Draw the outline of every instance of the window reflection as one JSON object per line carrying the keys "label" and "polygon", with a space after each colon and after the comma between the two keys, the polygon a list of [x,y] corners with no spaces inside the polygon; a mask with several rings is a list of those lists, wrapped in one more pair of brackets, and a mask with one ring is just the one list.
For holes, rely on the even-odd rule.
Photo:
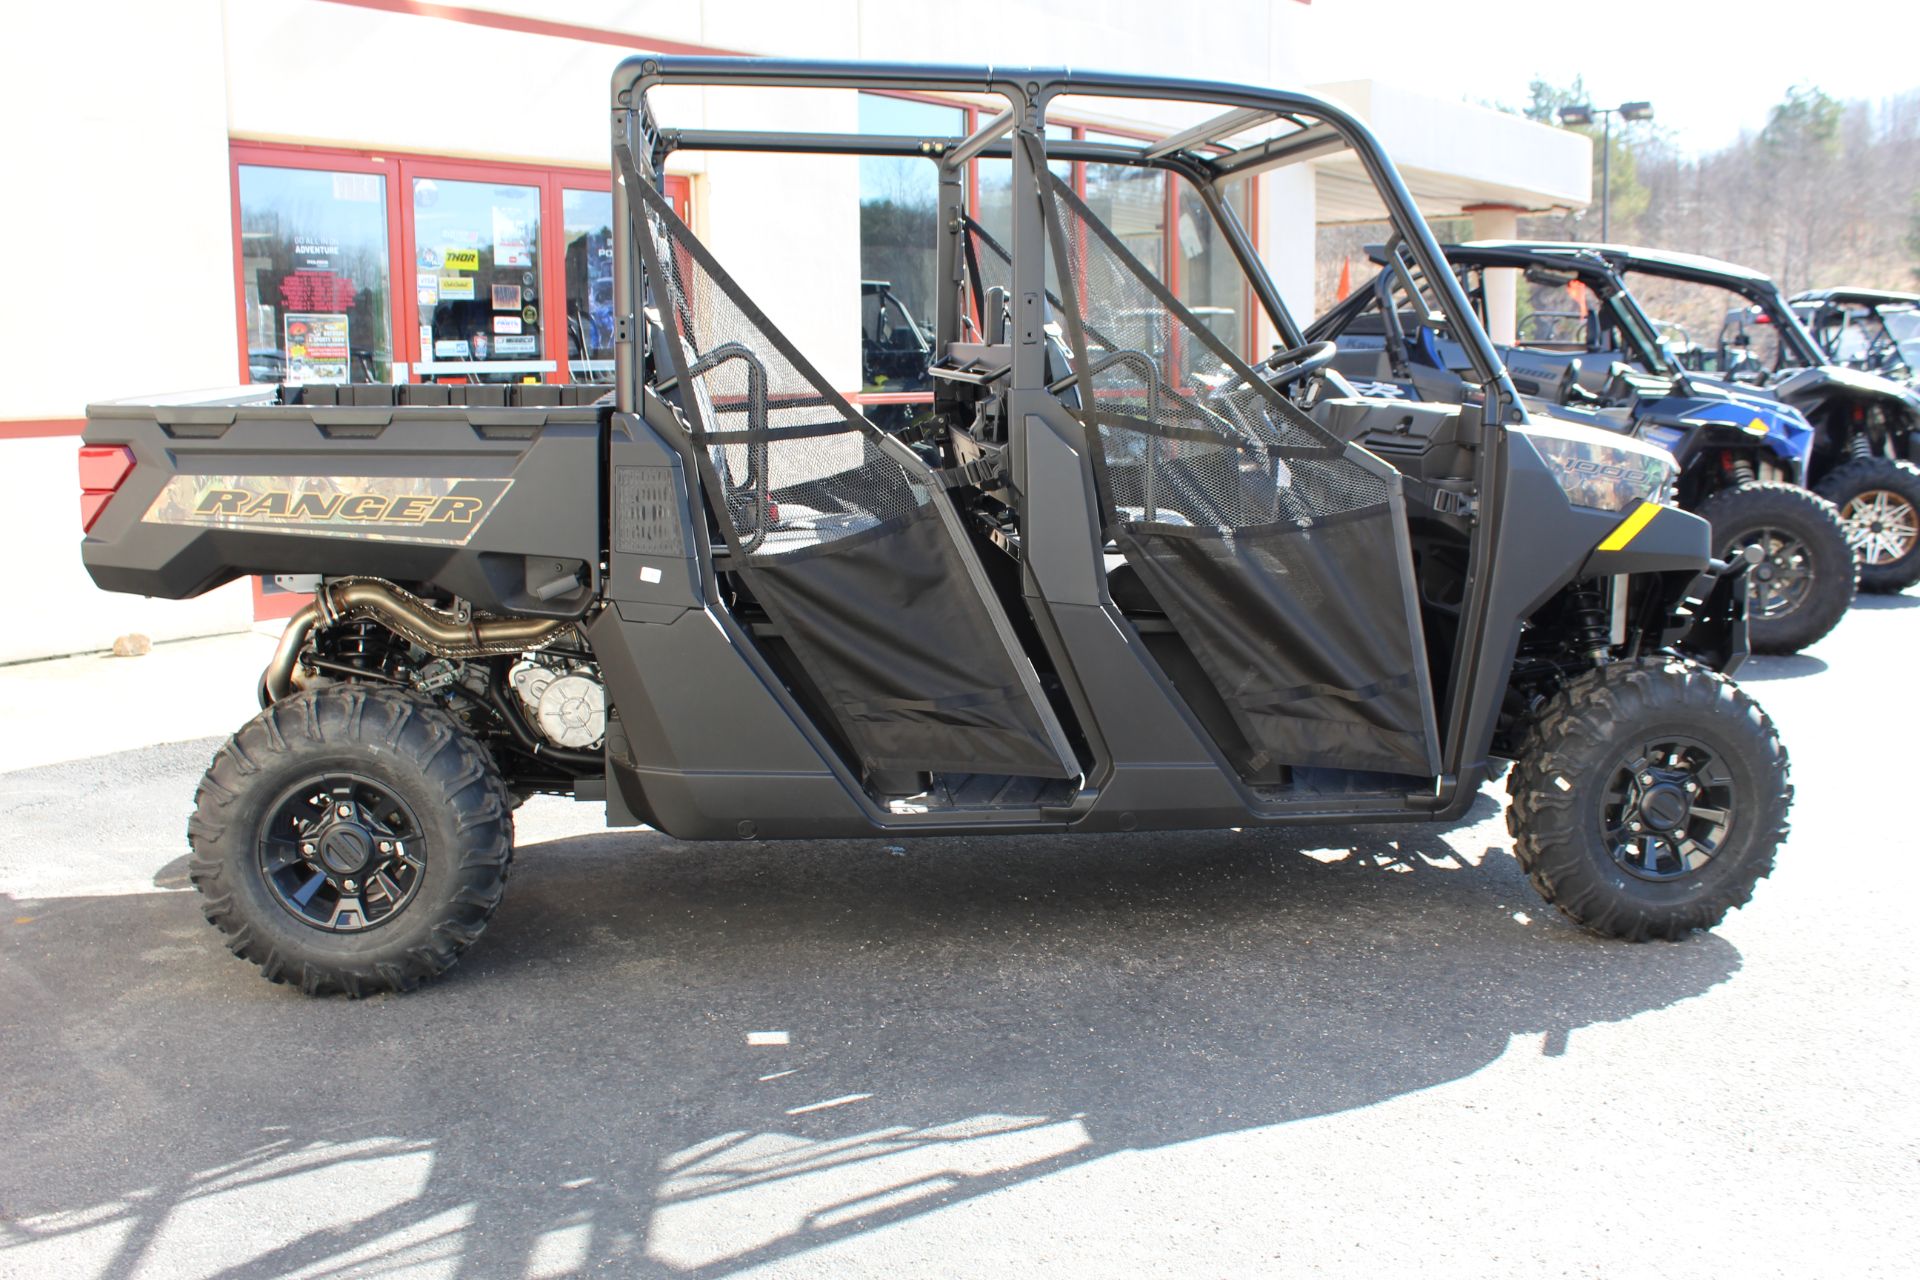
{"label": "window reflection", "polygon": [[[863,392],[916,392],[927,388],[925,337],[935,311],[938,216],[938,173],[935,165],[926,159],[865,156],[860,158],[860,230],[863,319]],[[953,138],[966,134],[965,109],[865,93],[859,95],[859,128],[864,133]]]}
{"label": "window reflection", "polygon": [[613,367],[613,276],[612,195],[604,191],[563,190],[563,225],[568,359],[575,381],[601,380],[610,377]]}
{"label": "window reflection", "polygon": [[[977,161],[978,207],[973,216],[997,242],[1010,248],[1012,243],[1012,163],[1010,159],[982,159]],[[1048,123],[1045,128],[1045,137],[1050,140],[1072,138],[1072,128],[1067,125]],[[1049,170],[1063,180],[1071,182],[1073,165],[1065,161],[1049,161]]]}
{"label": "window reflection", "polygon": [[308,384],[389,381],[392,358],[385,178],[376,174],[239,165],[241,265],[250,381],[258,383]]}
{"label": "window reflection", "polygon": [[[1173,244],[1179,255],[1178,296],[1219,340],[1240,355],[1250,354],[1245,319],[1248,313],[1248,287],[1246,278],[1227,243],[1226,235],[1197,191],[1183,179],[1176,178],[1178,210]],[[1225,189],[1227,202],[1244,228],[1250,225],[1248,183],[1242,182]]]}
{"label": "window reflection", "polygon": [[[1132,166],[1088,163],[1085,167],[1085,201],[1096,216],[1118,236],[1129,252],[1150,269],[1163,275],[1165,268],[1164,251],[1167,213],[1166,172]],[[1087,130],[1086,140],[1140,145],[1141,140]]]}
{"label": "window reflection", "polygon": [[513,381],[540,371],[542,307],[538,272],[539,188],[529,185],[509,185],[417,177],[412,182],[417,300],[422,360],[434,366],[494,366],[468,369],[434,367],[432,377],[452,373],[492,381]]}

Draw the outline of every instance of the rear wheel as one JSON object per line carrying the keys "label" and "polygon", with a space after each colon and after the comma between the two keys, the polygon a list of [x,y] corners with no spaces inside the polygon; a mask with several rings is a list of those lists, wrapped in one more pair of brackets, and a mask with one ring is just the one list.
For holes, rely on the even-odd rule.
{"label": "rear wheel", "polygon": [[449,968],[479,935],[500,901],[511,854],[510,796],[485,748],[443,711],[407,693],[365,685],[334,685],[271,704],[218,750],[200,787],[189,828],[191,880],[204,896],[203,909],[235,954],[256,964],[270,981],[296,983],[309,994],[405,991]]}
{"label": "rear wheel", "polygon": [[1729,910],[1746,902],[1757,882],[1771,871],[1777,846],[1785,837],[1791,795],[1786,754],[1771,720],[1732,680],[1679,658],[1615,664],[1580,676],[1546,703],[1530,724],[1509,781],[1509,825],[1517,858],[1541,896],[1576,922],[1595,933],[1636,941],[1676,937],[1718,924]]}
{"label": "rear wheel", "polygon": [[1711,523],[1716,553],[1728,558],[1749,546],[1759,546],[1763,558],[1748,571],[1750,644],[1755,653],[1793,653],[1823,638],[1843,617],[1855,595],[1857,568],[1847,533],[1833,504],[1804,488],[1777,482],[1746,484],[1716,493],[1697,512]]}
{"label": "rear wheel", "polygon": [[1840,465],[1821,482],[1817,490],[1835,504],[1860,564],[1860,585],[1863,590],[1880,593],[1898,592],[1920,580],[1920,468],[1909,462],[1880,458],[1857,458]]}

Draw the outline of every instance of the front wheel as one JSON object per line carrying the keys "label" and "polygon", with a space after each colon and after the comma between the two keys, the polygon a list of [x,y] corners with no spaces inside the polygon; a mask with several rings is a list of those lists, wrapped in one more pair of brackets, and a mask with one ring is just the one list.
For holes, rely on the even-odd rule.
{"label": "front wheel", "polygon": [[1920,468],[1910,462],[1870,457],[1853,459],[1835,468],[1816,488],[1835,505],[1860,562],[1860,588],[1875,593],[1896,593],[1920,580]]}
{"label": "front wheel", "polygon": [[1759,546],[1763,558],[1748,570],[1750,646],[1755,653],[1780,654],[1797,652],[1824,637],[1842,618],[1855,597],[1857,568],[1846,530],[1833,504],[1806,489],[1776,481],[1736,486],[1714,494],[1697,512],[1711,523],[1716,554],[1730,560],[1747,546]]}
{"label": "front wheel", "polygon": [[1676,937],[1718,924],[1771,871],[1778,845],[1785,839],[1791,795],[1786,752],[1770,719],[1732,680],[1693,663],[1669,657],[1613,664],[1577,677],[1540,709],[1524,736],[1511,777],[1508,822],[1518,860],[1540,895],[1577,923],[1595,933],[1636,941]]}
{"label": "front wheel", "polygon": [[448,969],[479,935],[501,899],[511,855],[510,795],[486,749],[445,712],[421,698],[382,686],[331,685],[269,705],[218,750],[200,787],[189,829],[191,880],[203,896],[203,911],[236,955],[257,965],[269,981],[297,983],[307,994],[401,992]]}

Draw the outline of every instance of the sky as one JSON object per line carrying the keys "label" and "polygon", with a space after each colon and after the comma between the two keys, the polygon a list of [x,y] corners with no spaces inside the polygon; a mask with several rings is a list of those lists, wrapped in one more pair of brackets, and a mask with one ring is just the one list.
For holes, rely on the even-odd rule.
{"label": "sky", "polygon": [[1685,152],[1714,150],[1765,124],[1768,110],[1794,84],[1814,84],[1838,99],[1883,98],[1920,88],[1920,0],[1743,0],[1617,0],[1567,5],[1531,0],[1314,0],[1315,26],[1327,45],[1312,58],[1314,82],[1366,77],[1388,79],[1438,95],[1522,107],[1535,76],[1562,84],[1582,74],[1596,107],[1643,99],[1654,102],[1657,122]]}

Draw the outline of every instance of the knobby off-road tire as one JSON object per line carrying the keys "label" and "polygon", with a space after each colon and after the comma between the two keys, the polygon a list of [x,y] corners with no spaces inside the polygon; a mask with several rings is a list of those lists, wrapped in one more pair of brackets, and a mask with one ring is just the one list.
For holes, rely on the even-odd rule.
{"label": "knobby off-road tire", "polygon": [[1842,464],[1824,478],[1816,490],[1836,505],[1860,563],[1860,589],[1875,593],[1896,593],[1920,580],[1920,468],[1909,462],[1879,458],[1857,458]]}
{"label": "knobby off-road tire", "polygon": [[1738,686],[1724,676],[1679,658],[1656,658],[1612,665],[1579,676],[1542,707],[1525,733],[1509,783],[1508,823],[1519,863],[1539,893],[1572,920],[1594,933],[1636,941],[1677,937],[1718,924],[1729,910],[1746,902],[1757,882],[1771,872],[1778,844],[1786,838],[1792,793],[1787,756],[1771,720]]}
{"label": "knobby off-road tire", "polygon": [[253,962],[270,981],[296,983],[308,994],[401,992],[447,970],[477,938],[501,901],[512,852],[510,796],[489,754],[465,729],[438,707],[414,695],[371,685],[335,685],[282,700],[262,711],[217,751],[199,788],[189,828],[191,880],[203,896],[203,911],[236,955]]}
{"label": "knobby off-road tire", "polygon": [[1726,559],[1745,546],[1758,543],[1767,557],[1748,570],[1750,645],[1755,653],[1781,654],[1797,652],[1824,637],[1840,621],[1856,596],[1857,560],[1835,505],[1809,490],[1777,481],[1737,486],[1714,494],[1697,512],[1712,525],[1715,553]]}

